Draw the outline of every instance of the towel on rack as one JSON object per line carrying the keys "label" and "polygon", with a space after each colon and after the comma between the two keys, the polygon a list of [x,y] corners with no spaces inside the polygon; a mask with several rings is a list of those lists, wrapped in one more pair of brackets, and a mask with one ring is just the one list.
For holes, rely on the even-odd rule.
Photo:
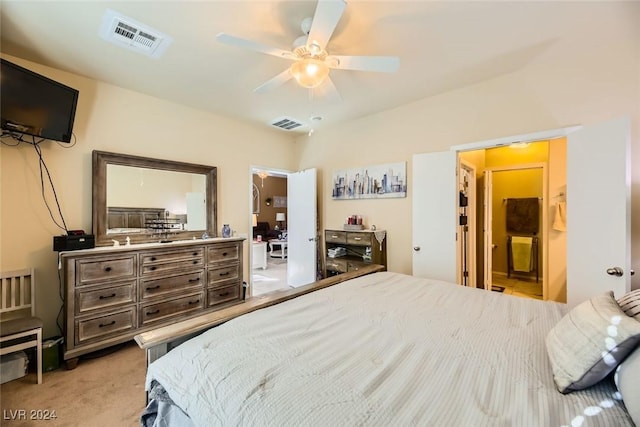
{"label": "towel on rack", "polygon": [[513,264],[513,270],[521,272],[531,272],[532,247],[533,237],[511,236],[511,245]]}
{"label": "towel on rack", "polygon": [[529,234],[534,234],[539,232],[539,199],[535,197],[533,198],[508,198],[506,209],[506,227],[508,233]]}
{"label": "towel on rack", "polygon": [[557,202],[556,207],[552,229],[559,231],[566,231],[566,202]]}

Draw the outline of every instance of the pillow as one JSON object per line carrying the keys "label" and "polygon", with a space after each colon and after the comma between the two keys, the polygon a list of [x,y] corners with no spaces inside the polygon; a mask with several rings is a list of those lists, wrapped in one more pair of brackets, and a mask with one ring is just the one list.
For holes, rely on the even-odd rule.
{"label": "pillow", "polygon": [[546,339],[547,350],[557,388],[562,393],[583,389],[595,384],[611,373],[624,358],[635,349],[640,340],[640,322],[624,313],[613,296],[613,291],[605,294],[593,297],[572,309],[552,328]]}
{"label": "pillow", "polygon": [[636,425],[640,426],[640,346],[620,364],[614,377],[616,385],[621,395],[628,412]]}
{"label": "pillow", "polygon": [[640,289],[637,289],[626,294],[617,300],[617,301],[621,308],[628,316],[633,317],[640,322]]}

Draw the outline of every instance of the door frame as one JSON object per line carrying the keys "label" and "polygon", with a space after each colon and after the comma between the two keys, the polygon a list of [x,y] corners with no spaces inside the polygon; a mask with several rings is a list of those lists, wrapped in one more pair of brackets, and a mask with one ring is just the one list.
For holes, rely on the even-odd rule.
{"label": "door frame", "polygon": [[[477,245],[476,241],[477,225],[477,171],[475,166],[469,162],[458,157],[458,190],[460,190],[462,170],[463,169],[470,173],[471,178],[468,184],[466,213],[467,219],[467,228],[466,255],[467,259],[466,266],[467,271],[466,286],[477,287]],[[457,239],[458,255],[457,259],[458,283],[464,285],[465,281],[463,275],[463,263],[461,257],[464,256],[465,248],[462,237],[463,233],[463,226],[458,225],[458,234],[459,238]],[[462,212],[458,204],[460,216]]]}
{"label": "door frame", "polygon": [[549,208],[548,191],[548,166],[546,162],[535,162],[533,163],[519,164],[507,166],[491,167],[484,170],[485,176],[485,192],[484,196],[485,200],[484,207],[485,223],[484,236],[484,254],[485,262],[484,281],[485,289],[492,290],[492,271],[487,269],[491,267],[493,263],[492,215],[493,183],[493,173],[519,170],[542,169],[542,202],[541,206],[542,216],[541,235],[543,243],[542,248],[542,286],[543,300],[547,300],[548,296],[548,230],[548,212]]}

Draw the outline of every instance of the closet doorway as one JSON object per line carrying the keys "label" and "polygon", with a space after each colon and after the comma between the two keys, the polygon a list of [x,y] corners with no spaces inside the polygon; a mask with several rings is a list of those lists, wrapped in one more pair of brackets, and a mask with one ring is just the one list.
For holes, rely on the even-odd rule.
{"label": "closet doorway", "polygon": [[552,227],[550,223],[557,215],[556,209],[559,203],[564,203],[566,190],[566,137],[548,140],[534,141],[527,144],[516,144],[458,152],[459,163],[471,165],[476,169],[477,227],[476,241],[477,287],[492,291],[538,299],[545,299],[566,302],[566,232]]}

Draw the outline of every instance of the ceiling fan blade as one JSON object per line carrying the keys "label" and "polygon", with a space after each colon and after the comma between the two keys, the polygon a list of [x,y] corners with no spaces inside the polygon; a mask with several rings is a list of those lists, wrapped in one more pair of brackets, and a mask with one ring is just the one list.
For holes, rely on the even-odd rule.
{"label": "ceiling fan blade", "polygon": [[384,72],[396,72],[399,68],[400,62],[398,57],[374,56],[346,56],[334,55],[327,58],[327,62],[330,68],[348,70]]}
{"label": "ceiling fan blade", "polygon": [[254,89],[254,92],[259,93],[264,93],[274,89],[280,86],[285,83],[292,78],[292,76],[288,68],[286,70]]}
{"label": "ceiling fan blade", "polygon": [[282,58],[289,59],[297,59],[295,55],[291,52],[286,50],[272,47],[256,42],[234,36],[224,33],[220,33],[215,37],[220,42],[235,47],[239,47]]}
{"label": "ceiling fan blade", "polygon": [[316,9],[307,41],[307,45],[317,44],[320,49],[325,49],[346,7],[346,0],[318,0]]}
{"label": "ceiling fan blade", "polygon": [[341,102],[342,98],[332,80],[327,76],[322,84],[314,89],[314,96],[316,97],[325,99],[331,102]]}

